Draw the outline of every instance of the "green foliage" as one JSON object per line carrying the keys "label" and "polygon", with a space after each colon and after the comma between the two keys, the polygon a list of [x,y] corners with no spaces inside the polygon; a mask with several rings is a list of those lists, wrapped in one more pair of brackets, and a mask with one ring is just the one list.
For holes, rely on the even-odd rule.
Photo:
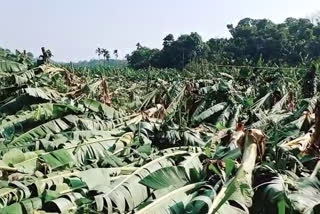
{"label": "green foliage", "polygon": [[100,59],[92,59],[87,61],[87,60],[69,63],[58,63],[64,66],[67,66],[75,70],[81,69],[85,69],[86,68],[91,70],[100,68],[101,69],[120,68],[126,67],[127,65],[127,64],[126,60],[109,59],[107,62],[104,60]]}
{"label": "green foliage", "polygon": [[256,19],[246,18],[239,21],[236,26],[230,25],[227,26],[232,38],[227,39],[223,38],[212,38],[205,43],[197,33],[192,33],[189,35],[182,35],[175,40],[171,33],[163,39],[163,48],[160,50],[140,46],[127,57],[129,65],[134,68],[145,68],[149,66],[161,68],[175,68],[182,69],[191,62],[205,60],[213,64],[226,65],[266,65],[270,66],[279,65],[285,65],[296,66],[302,64],[306,64],[310,65],[314,60],[319,60],[320,53],[319,50],[320,26],[307,19],[303,19],[288,18],[282,23],[276,24],[269,20],[265,19]]}
{"label": "green foliage", "polygon": [[[267,68],[259,67],[222,67],[215,63],[227,64],[234,61],[240,64],[270,65],[274,63],[292,64],[298,58],[294,54],[296,37],[300,39],[301,57],[306,61],[304,45],[315,38],[315,26],[304,20],[289,19],[278,25],[266,20],[243,19],[236,27],[228,26],[233,37],[229,39],[213,39],[204,43],[198,34],[184,35],[175,40],[172,34],[165,37],[162,50],[153,50],[138,44],[137,49],[128,59],[131,66],[144,69],[136,70],[128,67],[116,68],[105,66],[68,65],[54,66],[48,63],[40,66],[28,61],[24,54],[0,50],[1,71],[0,94],[0,213],[210,213],[261,214],[292,213],[318,213],[320,193],[317,156],[305,153],[315,128],[315,108],[319,93],[304,93],[307,69],[305,64],[291,69],[280,67]],[[281,52],[285,45],[291,52],[284,56]],[[317,64],[309,69],[317,75]],[[175,69],[158,69],[167,66]],[[259,43],[262,49],[255,49]],[[150,64],[159,68],[149,68]]]}
{"label": "green foliage", "polygon": [[141,69],[150,67],[152,64],[154,67],[154,58],[158,56],[159,54],[159,50],[155,49],[150,49],[146,47],[140,47],[136,50],[130,55],[126,57],[128,62],[132,68],[137,69]]}

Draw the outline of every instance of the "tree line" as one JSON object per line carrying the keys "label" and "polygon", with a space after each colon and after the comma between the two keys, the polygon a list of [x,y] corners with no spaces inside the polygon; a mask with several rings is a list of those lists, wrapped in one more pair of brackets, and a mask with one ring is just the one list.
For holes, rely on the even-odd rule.
{"label": "tree line", "polygon": [[277,65],[285,65],[294,66],[302,64],[308,64],[320,58],[320,23],[311,19],[303,18],[298,19],[294,18],[288,18],[282,23],[277,24],[267,19],[258,19],[244,18],[235,26],[231,25],[226,25],[232,37],[228,38],[213,38],[207,41],[203,41],[202,37],[196,32],[179,36],[176,40],[172,34],[167,35],[163,40],[163,45],[162,49],[150,48],[142,45],[138,42],[136,50],[126,56],[129,66],[136,69],[140,69],[149,67],[164,68],[172,68],[181,69],[191,62],[206,61],[210,63],[225,65],[249,65],[259,63]]}

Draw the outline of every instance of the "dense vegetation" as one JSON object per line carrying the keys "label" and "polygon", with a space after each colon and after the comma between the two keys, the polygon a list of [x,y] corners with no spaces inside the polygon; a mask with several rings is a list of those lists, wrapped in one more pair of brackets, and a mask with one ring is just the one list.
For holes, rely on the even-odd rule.
{"label": "dense vegetation", "polygon": [[107,60],[107,61],[103,59],[92,59],[88,61],[84,60],[85,61],[79,61],[75,63],[71,62],[72,63],[59,63],[63,65],[68,65],[72,66],[76,69],[88,68],[89,69],[95,69],[101,67],[102,67],[105,69],[106,67],[113,68],[122,68],[127,66],[127,64],[126,60],[122,60],[112,59]]}
{"label": "dense vegetation", "polygon": [[223,38],[213,38],[206,42],[204,42],[199,34],[195,33],[188,35],[181,35],[176,40],[172,34],[167,35],[163,40],[163,48],[160,50],[143,46],[138,42],[137,49],[127,57],[129,64],[134,68],[145,68],[150,66],[161,68],[176,68],[180,69],[184,67],[189,63],[193,61],[207,61],[214,64],[219,64],[226,65],[233,64],[240,65],[271,64],[296,66],[302,64],[307,64],[320,58],[320,22],[314,23],[307,19],[302,19],[288,18],[282,23],[276,24],[269,20],[265,19],[255,19],[245,18],[239,22],[237,26],[229,25],[227,26],[232,38],[227,39]]}
{"label": "dense vegetation", "polygon": [[[52,65],[48,60],[52,55],[49,50],[42,49],[43,53],[39,60],[34,60],[30,53],[0,49],[0,213],[137,213],[141,214],[158,213],[279,214],[320,213],[319,149],[320,145],[320,105],[317,81],[319,70],[317,63],[310,63],[318,57],[310,53],[307,58],[300,54],[306,61],[304,65],[294,61],[294,51],[282,57],[269,58],[264,54],[256,56],[248,45],[242,46],[245,50],[233,55],[226,51],[232,46],[241,48],[236,42],[249,44],[253,43],[252,29],[260,39],[265,37],[261,25],[269,26],[271,30],[282,29],[295,50],[298,40],[292,36],[294,31],[267,21],[245,19],[235,28],[229,26],[238,36],[225,40],[216,39],[203,43],[197,34],[182,36],[175,41],[170,35],[165,40],[163,50],[151,50],[141,46],[128,58],[130,66],[135,67],[132,61],[134,55],[148,57],[139,62],[138,70],[100,66]],[[190,44],[190,52],[183,51],[182,65],[180,55],[171,52],[175,46],[178,50],[186,44]],[[264,66],[222,67],[214,63],[246,65],[256,65],[263,61]],[[211,41],[222,54],[215,55],[210,47],[205,55],[203,52]],[[165,57],[166,66],[155,66],[151,62],[158,63]],[[256,39],[252,49],[259,44],[272,47]],[[294,20],[293,23],[303,24],[305,20]],[[312,24],[312,36],[318,27]],[[302,39],[299,44],[306,44],[311,41]],[[194,43],[201,45],[193,51]],[[151,66],[167,69],[145,68]],[[193,59],[200,56],[200,62]],[[288,19],[284,25],[290,25]],[[291,69],[286,65],[295,65]],[[274,67],[263,67],[270,64]]]}

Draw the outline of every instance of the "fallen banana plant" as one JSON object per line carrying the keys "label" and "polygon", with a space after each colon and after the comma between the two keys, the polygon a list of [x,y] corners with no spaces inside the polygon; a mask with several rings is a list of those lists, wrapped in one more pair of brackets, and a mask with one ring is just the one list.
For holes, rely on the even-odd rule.
{"label": "fallen banana plant", "polygon": [[214,199],[208,213],[212,214],[217,213],[224,213],[224,208],[233,205],[228,204],[228,201],[235,200],[243,209],[244,213],[249,213],[247,208],[252,206],[252,202],[251,198],[253,197],[252,180],[252,174],[256,161],[259,156],[263,156],[264,147],[265,141],[265,136],[260,130],[252,129],[246,130],[245,137],[244,150],[240,167],[237,172],[234,178],[228,181],[222,188]]}

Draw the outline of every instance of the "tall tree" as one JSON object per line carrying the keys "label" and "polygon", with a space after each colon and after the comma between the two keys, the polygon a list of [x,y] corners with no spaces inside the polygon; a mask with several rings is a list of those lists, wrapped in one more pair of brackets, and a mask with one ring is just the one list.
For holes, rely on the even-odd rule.
{"label": "tall tree", "polygon": [[126,56],[127,61],[130,66],[136,69],[140,69],[149,67],[150,66],[155,66],[155,63],[157,63],[153,60],[156,55],[160,52],[158,49],[152,49],[145,47],[139,47],[129,55]]}
{"label": "tall tree", "polygon": [[119,54],[118,56],[118,50],[116,48],[113,52],[114,55],[117,60],[118,58]]}
{"label": "tall tree", "polygon": [[108,50],[106,49],[102,49],[102,54],[105,60],[108,61],[110,60],[110,54]]}
{"label": "tall tree", "polygon": [[99,58],[101,58],[99,57],[103,54],[102,49],[103,48],[98,47],[95,51]]}
{"label": "tall tree", "polygon": [[173,38],[169,34],[164,40],[164,47],[162,50],[162,54],[161,67],[171,67],[181,69],[187,64],[192,61],[205,57],[207,49],[207,45],[203,42],[201,36],[197,33],[192,33],[189,35],[181,35],[178,39],[174,41]]}

